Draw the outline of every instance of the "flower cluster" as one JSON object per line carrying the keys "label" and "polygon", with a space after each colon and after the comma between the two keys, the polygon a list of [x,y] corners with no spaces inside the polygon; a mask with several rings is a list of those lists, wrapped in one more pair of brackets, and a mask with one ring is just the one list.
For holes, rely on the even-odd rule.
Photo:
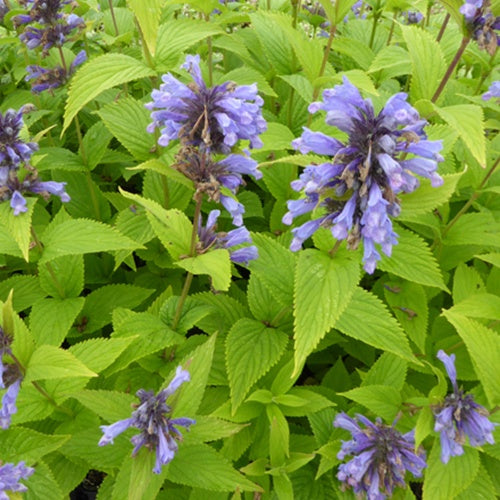
{"label": "flower cluster", "polygon": [[[362,415],[357,415],[353,419],[343,412],[335,417],[334,426],[348,430],[352,435],[352,440],[343,442],[337,458],[342,460],[349,455],[354,456],[349,462],[340,465],[337,477],[348,487],[352,487],[356,494],[366,493],[368,500],[380,500],[392,495],[394,488],[398,486],[405,487],[405,474],[408,469],[415,477],[421,477],[422,469],[426,467],[424,450],[415,451],[414,430],[403,435],[392,426],[384,425],[378,418],[375,424]],[[358,424],[364,424],[364,429]]]}
{"label": "flower cluster", "polygon": [[444,160],[439,153],[442,148],[442,141],[428,141],[422,127],[428,122],[420,119],[418,112],[406,101],[408,95],[399,93],[390,98],[380,113],[376,116],[370,99],[363,99],[358,90],[345,76],[342,84],[323,92],[324,101],[312,103],[309,107],[309,112],[314,113],[321,109],[326,111],[326,123],[340,129],[348,135],[347,144],[322,133],[312,131],[304,127],[303,135],[291,144],[303,154],[311,152],[332,157],[331,161],[306,167],[300,178],[291,184],[293,189],[304,194],[303,198],[288,201],[288,211],[283,218],[283,223],[290,225],[294,218],[305,213],[321,210],[319,216],[292,230],[294,237],[290,248],[295,252],[319,227],[328,227],[337,240],[347,239],[348,248],[356,249],[362,239],[364,247],[364,269],[372,274],[380,257],[375,245],[380,245],[386,256],[391,254],[392,245],[397,243],[397,236],[393,231],[390,216],[397,216],[400,211],[398,193],[415,191],[419,183],[414,174],[429,178],[434,187],[442,184],[442,178],[436,173],[437,163]]}
{"label": "flower cluster", "polygon": [[130,441],[134,444],[133,457],[144,446],[150,450],[156,450],[156,461],[153,472],[159,474],[163,465],[168,464],[174,457],[178,449],[177,441],[182,440],[181,432],[174,426],[180,426],[187,429],[196,422],[189,418],[180,418],[172,419],[168,416],[172,410],[170,406],[166,404],[166,399],[176,391],[181,384],[190,380],[189,372],[179,366],[176,371],[176,375],[167,388],[155,395],[153,391],[147,391],[140,389],[136,394],[140,401],[131,417],[107,426],[100,426],[104,434],[99,442],[99,446],[103,446],[113,442],[114,438],[130,427],[135,427],[142,432],[132,437]]}
{"label": "flower cluster", "polygon": [[455,364],[455,355],[448,356],[444,351],[440,350],[437,355],[438,359],[442,361],[453,386],[453,393],[447,395],[443,402],[433,408],[435,419],[435,431],[440,433],[441,451],[441,461],[446,464],[452,456],[462,455],[464,452],[463,445],[468,437],[471,446],[476,447],[487,443],[494,444],[493,432],[494,424],[489,421],[487,409],[475,402],[472,394],[465,394],[463,390],[458,388]]}
{"label": "flower cluster", "polygon": [[487,92],[483,94],[482,99],[486,101],[487,100],[494,98],[499,99],[500,97],[500,81],[496,81],[492,82]]}
{"label": "flower cluster", "polygon": [[[23,32],[20,36],[20,40],[24,42],[28,49],[42,49],[42,57],[46,56],[52,47],[61,48],[75,29],[82,29],[85,25],[82,18],[73,13],[65,14],[61,10],[71,0],[27,0],[23,3],[32,6],[27,14],[19,15],[14,18],[15,26],[25,26]],[[47,90],[51,90],[64,85],[74,72],[76,67],[86,61],[86,54],[83,50],[76,56],[69,67],[64,59],[63,51],[60,50],[62,66],[57,66],[53,68],[46,68],[36,65],[31,65],[27,67],[28,74],[26,80],[32,80],[32,90],[37,93]]]}
{"label": "flower cluster", "polygon": [[3,465],[0,465],[0,500],[9,500],[9,496],[6,492],[21,493],[27,491],[26,486],[18,482],[29,478],[34,473],[34,469],[31,467],[27,467],[23,461],[22,461],[15,465],[12,463],[7,463]]}
{"label": "flower cluster", "polygon": [[423,14],[417,11],[405,11],[400,14],[406,19],[408,25],[420,23],[423,19],[424,18]]}
{"label": "flower cluster", "polygon": [[[22,141],[19,137],[20,132],[23,126],[23,113],[26,107],[17,112],[11,109],[7,110],[5,114],[0,113],[0,202],[9,200],[15,216],[27,211],[26,200],[22,193],[29,192],[40,194],[46,198],[53,194],[59,196],[63,202],[71,201],[65,190],[65,183],[50,181],[46,182],[39,180],[36,170],[29,163],[31,156],[39,147],[36,143]],[[27,173],[23,172],[23,178],[19,174],[20,168],[23,163]]]}
{"label": "flower cluster", "polygon": [[488,2],[483,2],[483,0],[467,0],[458,10],[463,14],[466,27],[473,39],[477,40],[479,48],[487,51],[490,55],[494,55],[498,45],[500,45],[500,36],[494,32],[500,30],[500,17],[495,17],[489,8]]}
{"label": "flower cluster", "polygon": [[[259,148],[262,144],[259,135],[266,130],[267,126],[261,112],[263,101],[257,92],[257,84],[241,86],[228,82],[208,88],[202,77],[200,66],[200,57],[188,55],[182,67],[190,72],[194,82],[187,85],[181,82],[169,73],[162,77],[163,84],[152,92],[152,101],[145,106],[152,111],[151,116],[153,121],[148,127],[148,132],[153,133],[156,128],[160,129],[160,136],[158,142],[161,146],[168,146],[172,140],[179,140],[181,146],[175,167],[194,182],[195,190],[195,198],[199,199],[205,193],[211,201],[219,202],[232,214],[234,225],[241,226],[243,221],[244,206],[233,197],[244,182],[241,174],[248,174],[259,180],[263,175],[257,169],[257,163],[247,155],[231,154],[239,140],[249,140],[251,148]],[[215,154],[229,155],[218,162],[214,158]]]}
{"label": "flower cluster", "polygon": [[255,260],[258,256],[257,248],[253,245],[235,249],[232,248],[252,241],[249,232],[244,226],[227,232],[216,232],[216,228],[217,220],[220,214],[220,210],[214,210],[209,213],[207,220],[206,226],[202,226],[201,219],[198,222],[198,235],[199,239],[196,250],[198,254],[202,254],[213,248],[224,248],[229,250],[231,261],[235,263],[242,263],[246,264],[251,260]]}
{"label": "flower cluster", "polygon": [[7,364],[3,362],[4,355],[8,355],[12,357],[12,352],[10,348],[12,340],[9,335],[8,336],[0,326],[0,389],[7,389],[2,398],[0,412],[0,428],[6,429],[10,426],[11,420],[11,416],[17,412],[16,401],[19,393],[22,376],[16,364]]}

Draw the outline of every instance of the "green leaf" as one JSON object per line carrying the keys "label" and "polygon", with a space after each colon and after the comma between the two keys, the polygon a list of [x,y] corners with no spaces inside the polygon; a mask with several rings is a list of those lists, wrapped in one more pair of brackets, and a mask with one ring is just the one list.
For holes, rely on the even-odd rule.
{"label": "green leaf", "polygon": [[448,500],[455,497],[472,483],[476,476],[479,470],[479,455],[476,449],[466,447],[464,455],[458,456],[454,456],[447,464],[443,464],[440,458],[441,445],[438,439],[436,439],[431,452],[428,458],[423,490],[423,500]]}
{"label": "green leaf", "polygon": [[138,402],[138,398],[134,395],[116,391],[96,390],[84,390],[71,395],[83,405],[108,422],[113,422],[130,417],[131,413],[133,409],[132,405]]}
{"label": "green leaf", "polygon": [[281,149],[291,149],[291,142],[296,138],[288,127],[282,124],[274,122],[268,122],[267,129],[260,137],[263,143],[263,145],[260,151],[273,151]]}
{"label": "green leaf", "polygon": [[39,345],[48,344],[46,345],[60,346],[83,306],[85,298],[70,298],[63,300],[47,298],[36,302],[33,306],[30,317],[30,328],[33,333],[34,340]]}
{"label": "green leaf", "polygon": [[309,104],[312,100],[313,92],[313,87],[309,81],[303,76],[298,74],[294,74],[292,75],[280,75],[280,78],[288,83],[297,93],[305,102]]}
{"label": "green leaf", "polygon": [[332,45],[332,49],[337,52],[344,54],[353,59],[360,68],[364,70],[368,70],[374,58],[374,52],[364,43],[353,38],[343,36],[343,37],[334,39]]}
{"label": "green leaf", "polygon": [[500,225],[489,212],[481,212],[462,215],[452,227],[450,228],[443,241],[445,245],[477,245],[500,247]]}
{"label": "green leaf", "polygon": [[126,249],[132,250],[137,249],[140,245],[119,233],[117,230],[105,224],[93,220],[81,219],[75,219],[66,221],[52,227],[44,233],[42,240],[45,249],[39,262],[47,262],[59,257],[66,255],[72,255]]}
{"label": "green leaf", "polygon": [[431,99],[446,70],[446,63],[439,44],[431,34],[417,27],[401,26],[402,32],[410,57],[412,67],[411,92],[410,91],[413,102],[421,99]]}
{"label": "green leaf", "polygon": [[104,91],[113,87],[133,80],[156,75],[155,71],[145,65],[141,62],[129,56],[123,54],[109,53],[93,59],[85,64],[77,72],[72,78],[68,95],[64,117],[63,134],[79,111],[89,102]]}
{"label": "green leaf", "polygon": [[500,267],[500,253],[490,253],[486,254],[476,255],[475,257],[482,260],[490,263],[496,267]]}
{"label": "green leaf", "polygon": [[500,404],[500,384],[497,383],[498,379],[498,366],[500,366],[500,339],[498,333],[476,321],[457,313],[452,310],[442,311],[448,321],[453,325],[464,342],[471,358],[476,372],[492,407]]}
{"label": "green leaf", "polygon": [[[38,461],[34,467],[35,471],[33,475],[26,481],[27,491],[22,497],[26,500],[37,500],[41,498],[63,498],[64,496],[49,467],[42,461]],[[13,494],[16,496],[10,496],[11,499],[15,500],[18,494]]]}
{"label": "green leaf", "polygon": [[259,92],[272,97],[279,97],[267,81],[261,72],[247,66],[243,66],[222,74],[215,83],[217,84],[221,84],[228,81],[234,82],[239,85],[250,85],[256,82]]}
{"label": "green leaf", "polygon": [[15,215],[9,203],[0,203],[0,223],[11,236],[21,251],[24,259],[28,262],[31,237],[31,222],[34,208],[38,198],[26,198],[27,212]]}
{"label": "green leaf", "polygon": [[277,467],[283,464],[285,460],[289,455],[289,444],[290,432],[287,421],[278,405],[272,403],[266,406],[266,412],[270,426],[270,438],[269,442],[270,460],[272,467]]}
{"label": "green leaf", "polygon": [[181,55],[191,47],[207,37],[223,33],[222,29],[213,23],[209,23],[192,19],[186,19],[181,17],[176,19],[171,19],[161,25],[158,32],[157,47],[156,54],[154,60],[158,70],[169,70],[178,63]]}
{"label": "green leaf", "polygon": [[367,73],[375,73],[380,71],[384,71],[383,75],[387,78],[392,78],[396,76],[409,74],[411,70],[408,65],[409,54],[406,50],[398,45],[389,45],[380,50],[372,61]]}
{"label": "green leaf", "polygon": [[245,424],[237,424],[213,417],[209,416],[204,416],[198,415],[196,418],[196,424],[189,428],[189,433],[183,436],[184,440],[187,444],[198,444],[204,442],[209,442],[232,436],[238,433],[248,426]]}
{"label": "green leaf", "polygon": [[52,170],[56,169],[60,170],[84,172],[86,169],[80,156],[67,149],[54,147],[43,147],[38,151],[37,159],[40,157],[36,164],[37,171]]}
{"label": "green leaf", "polygon": [[470,104],[461,104],[442,108],[435,106],[435,109],[441,118],[447,122],[452,128],[456,130],[470,152],[483,168],[486,166],[486,142],[484,128],[483,111],[481,107]]}
{"label": "green leaf", "polygon": [[215,290],[222,291],[228,291],[231,281],[231,268],[230,255],[228,249],[215,249],[191,258],[186,258],[176,262],[176,264],[194,275],[206,274],[210,276],[212,281],[212,285]]}
{"label": "green leaf", "polygon": [[[147,132],[146,128],[151,123],[150,113],[143,104],[131,97],[128,97],[115,102],[110,103],[99,110],[98,114],[102,119],[106,127],[136,159],[142,161],[151,158],[152,154],[151,151],[156,147],[155,135]],[[133,128],[130,124],[134,124]]]}
{"label": "green leaf", "polygon": [[366,407],[376,415],[381,417],[387,422],[392,422],[399,411],[401,406],[401,397],[398,390],[393,387],[384,385],[371,385],[357,388],[345,392],[337,393]]}
{"label": "green leaf", "polygon": [[386,351],[377,360],[375,364],[371,367],[363,381],[362,386],[379,385],[384,385],[392,387],[399,391],[403,389],[405,381],[407,369],[407,363],[404,359]]}
{"label": "green leaf", "polygon": [[179,394],[173,412],[175,417],[192,416],[197,412],[203,397],[212,363],[217,334],[213,334],[206,342],[198,347],[186,357],[182,364],[189,364],[190,382],[184,384],[183,390]]}
{"label": "green leaf", "polygon": [[[338,320],[335,327],[343,333],[372,346],[392,353],[404,359],[415,362],[417,362],[412,353],[408,341],[404,333],[394,317],[389,314],[385,305],[373,294],[360,288],[356,288],[352,296],[351,300]],[[363,321],[359,320],[363,317]]]}
{"label": "green leaf", "polygon": [[73,355],[69,351],[57,348],[58,347],[47,345],[42,345],[36,349],[30,359],[26,369],[25,382],[72,377],[93,377],[98,375],[90,370]]}
{"label": "green leaf", "polygon": [[0,300],[6,300],[11,290],[14,289],[13,298],[13,307],[16,312],[20,312],[30,307],[39,299],[44,297],[44,291],[41,289],[39,281],[37,277],[29,275],[20,275],[18,274],[11,277],[4,281],[0,282]]}
{"label": "green leaf", "polygon": [[85,151],[87,168],[92,171],[101,161],[107,149],[112,136],[108,131],[103,123],[99,121],[89,128],[83,139],[83,151]]}
{"label": "green leaf", "polygon": [[45,263],[38,266],[38,273],[40,286],[46,294],[59,299],[65,299],[71,297],[78,297],[82,291],[84,286],[84,264],[82,255],[69,255],[53,259],[49,264]]}
{"label": "green leaf", "polygon": [[225,491],[232,492],[238,489],[241,491],[262,491],[261,487],[248,480],[231,466],[229,462],[211,447],[207,445],[193,445],[181,444],[175,458],[170,464],[168,469],[167,478],[172,482],[211,491]]}
{"label": "green leaf", "polygon": [[447,292],[447,288],[443,281],[442,275],[436,260],[431,251],[423,239],[414,233],[398,226],[395,231],[399,236],[398,243],[392,247],[392,254],[390,258],[383,253],[382,258],[377,267],[382,270],[394,274],[403,278],[423,285],[437,287]]}
{"label": "green leaf", "polygon": [[500,297],[496,295],[484,293],[476,293],[459,302],[449,310],[452,313],[474,318],[482,318],[494,321],[500,321]]}
{"label": "green leaf", "polygon": [[293,253],[274,240],[269,237],[259,233],[254,233],[252,236],[253,243],[257,246],[259,253],[259,258],[249,263],[249,268],[266,286],[273,297],[283,306],[291,305],[293,301],[293,291],[294,287],[293,280],[296,259]]}
{"label": "green leaf", "polygon": [[128,4],[137,19],[145,42],[150,53],[154,56],[156,51],[157,34],[162,8],[163,0],[150,0],[146,3],[141,0],[128,0]]}
{"label": "green leaf", "polygon": [[314,349],[318,343],[335,324],[348,304],[356,288],[359,278],[359,264],[347,252],[337,252],[333,258],[329,255],[316,250],[311,249],[304,251],[299,255],[295,277],[295,295],[294,299],[295,307],[294,313],[295,319],[294,337],[295,341],[295,373],[300,370],[307,357]]}
{"label": "green leaf", "polygon": [[401,216],[403,220],[406,215],[412,215],[422,213],[429,212],[449,201],[455,190],[457,184],[464,172],[455,174],[443,175],[444,184],[439,187],[432,187],[430,181],[427,179],[420,178],[420,187],[411,193],[405,194],[401,197],[401,205],[402,211]]}
{"label": "green leaf", "polygon": [[29,463],[39,460],[42,457],[58,449],[68,440],[70,436],[53,434],[49,435],[41,433],[31,429],[19,427],[14,427],[0,432],[0,448],[2,451],[2,462],[16,462],[23,460]]}
{"label": "green leaf", "polygon": [[226,339],[226,364],[229,380],[233,413],[244,400],[254,383],[272,368],[281,357],[288,341],[287,335],[279,330],[267,327],[260,322],[246,318],[242,318],[233,325]]}
{"label": "green leaf", "polygon": [[131,193],[126,192],[120,189],[121,194],[125,197],[132,200],[145,208],[148,212],[148,219],[155,233],[172,257],[177,260],[182,256],[189,256],[191,242],[192,224],[184,213],[176,209],[166,210],[154,201],[142,197]]}

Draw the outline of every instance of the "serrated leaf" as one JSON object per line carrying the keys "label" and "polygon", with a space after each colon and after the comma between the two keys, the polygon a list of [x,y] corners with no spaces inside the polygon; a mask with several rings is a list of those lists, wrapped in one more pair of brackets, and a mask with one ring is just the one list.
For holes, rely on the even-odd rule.
{"label": "serrated leaf", "polygon": [[363,381],[362,386],[379,385],[386,385],[394,388],[400,392],[403,388],[405,381],[407,369],[407,362],[400,357],[388,352],[384,352],[378,359],[375,364],[371,367]]}
{"label": "serrated leaf", "polygon": [[338,252],[333,258],[329,255],[319,251],[310,249],[302,252],[299,256],[296,269],[295,278],[294,312],[295,320],[294,336],[295,344],[295,372],[299,371],[308,356],[324,336],[335,324],[348,304],[354,292],[360,276],[358,263],[347,254]]}
{"label": "serrated leaf", "polygon": [[141,0],[128,0],[128,3],[138,22],[143,36],[150,53],[154,56],[156,51],[157,34],[163,2],[162,0],[150,0],[145,3]]}
{"label": "serrated leaf", "polygon": [[373,73],[384,70],[384,76],[391,78],[402,75],[409,74],[411,70],[408,65],[409,54],[405,49],[397,45],[389,45],[380,50],[372,61],[367,73]]}
{"label": "serrated leaf", "polygon": [[500,405],[500,384],[498,384],[498,366],[500,366],[500,339],[498,333],[476,321],[455,312],[448,310],[442,312],[448,320],[456,329],[465,344],[473,362],[475,370],[483,387],[491,406]]}
{"label": "serrated leaf", "polygon": [[452,227],[448,231],[443,240],[444,245],[476,245],[500,247],[500,226],[491,214],[486,211],[481,213],[474,213],[462,215]]}
{"label": "serrated leaf", "polygon": [[70,436],[64,435],[47,435],[28,428],[17,427],[4,430],[0,433],[0,448],[2,451],[2,462],[16,462],[23,460],[29,463],[39,460],[41,457],[58,449],[68,440]]}
{"label": "serrated leaf", "polygon": [[338,393],[341,395],[363,405],[376,415],[381,417],[387,422],[392,422],[399,411],[401,406],[401,397],[398,391],[394,387],[383,385],[371,385],[353,389],[349,391]]}
{"label": "serrated leaf", "polygon": [[384,254],[377,267],[382,270],[394,274],[403,278],[423,285],[437,287],[446,291],[448,290],[443,281],[442,275],[436,260],[431,251],[423,239],[414,233],[398,226],[395,231],[399,236],[398,243],[392,247],[392,254],[390,258]]}
{"label": "serrated leaf", "polygon": [[500,321],[500,297],[496,295],[485,293],[475,293],[454,305],[449,311],[454,314],[458,314],[472,318],[482,318],[496,321]]}
{"label": "serrated leaf", "polygon": [[47,262],[61,256],[127,249],[132,250],[139,248],[139,244],[121,234],[116,230],[110,226],[93,220],[81,219],[73,219],[61,223],[46,231],[42,239],[44,246],[44,250],[40,262]]}
{"label": "serrated leaf", "polygon": [[11,236],[21,251],[23,258],[27,261],[29,261],[29,253],[31,237],[31,222],[34,208],[38,199],[27,197],[26,202],[27,211],[26,212],[15,215],[9,203],[4,202],[0,203],[0,223]]}
{"label": "serrated leaf", "polygon": [[458,456],[454,456],[447,464],[443,464],[440,458],[440,442],[436,438],[431,452],[428,458],[423,490],[423,500],[447,500],[453,498],[471,484],[479,470],[479,455],[476,449],[466,447],[464,455]]}
{"label": "serrated leaf", "polygon": [[[151,151],[155,146],[155,135],[147,132],[146,127],[151,123],[150,113],[143,104],[131,97],[130,97],[108,104],[99,110],[98,114],[102,119],[106,127],[136,159],[142,161],[151,158]],[[130,127],[133,122],[134,126]]]}
{"label": "serrated leaf", "polygon": [[431,99],[438,85],[446,70],[446,63],[439,44],[429,33],[416,27],[406,26],[401,27],[410,57],[412,67],[411,92],[412,99],[416,101],[420,99]]}
{"label": "serrated leaf", "polygon": [[267,129],[260,137],[263,143],[263,145],[260,151],[273,151],[283,149],[291,149],[291,143],[295,138],[295,137],[291,130],[286,126],[280,123],[272,122],[268,122]]}
{"label": "serrated leaf", "polygon": [[[43,461],[37,461],[34,474],[26,481],[27,490],[23,497],[26,500],[37,500],[41,498],[63,498],[63,494],[50,469]],[[15,500],[15,496],[10,496],[11,500]],[[25,480],[21,483],[24,484]]]}
{"label": "serrated leaf", "polygon": [[231,265],[229,253],[228,249],[216,249],[197,256],[180,260],[175,264],[195,275],[205,274],[211,277],[213,289],[220,291],[228,291],[231,281]]}
{"label": "serrated leaf", "polygon": [[134,201],[144,207],[148,212],[148,219],[155,233],[172,257],[177,260],[182,256],[189,256],[191,242],[192,224],[184,213],[176,209],[166,210],[156,202],[140,196],[120,190],[121,194],[125,197]]}
{"label": "serrated leaf", "polygon": [[181,444],[174,460],[170,463],[167,475],[168,480],[176,483],[211,491],[226,491],[231,492],[238,489],[241,491],[262,491],[261,487],[248,480],[231,466],[229,462],[211,447],[207,445],[191,445]]}
{"label": "serrated leaf", "polygon": [[246,318],[242,318],[233,325],[226,339],[226,364],[230,388],[233,413],[243,401],[251,388],[257,380],[270,370],[273,365],[279,360],[288,342],[288,336],[277,329],[269,328],[260,322]]}
{"label": "serrated leaf", "polygon": [[216,83],[221,84],[228,81],[233,81],[239,85],[250,85],[256,82],[259,92],[272,97],[279,97],[268,83],[263,74],[256,70],[247,66],[243,66],[235,69],[223,74]]}
{"label": "serrated leaf", "polygon": [[500,267],[500,253],[488,253],[490,254],[486,254],[476,255],[475,257],[482,260],[490,263],[496,267]]}
{"label": "serrated leaf", "polygon": [[483,168],[486,166],[486,142],[484,130],[483,111],[481,107],[470,104],[461,104],[442,108],[435,106],[436,111],[442,119],[446,121],[452,128],[456,130],[470,152]]}
{"label": "serrated leaf", "polygon": [[6,301],[12,288],[14,290],[13,297],[13,307],[16,312],[20,312],[29,307],[39,299],[44,297],[44,293],[40,286],[38,278],[30,275],[15,275],[0,283],[0,300]]}
{"label": "serrated leaf", "polygon": [[103,123],[100,120],[90,127],[84,136],[80,150],[80,155],[82,150],[85,152],[86,163],[88,170],[92,170],[99,164],[107,149],[112,137]]}
{"label": "serrated leaf", "polygon": [[48,344],[46,345],[60,346],[74,322],[78,314],[81,310],[84,304],[84,298],[70,298],[63,300],[46,298],[36,302],[33,306],[30,317],[30,328],[33,333],[34,340],[39,345]]}
{"label": "serrated leaf", "polygon": [[280,409],[278,405],[273,403],[266,406],[266,412],[270,426],[270,433],[269,446],[271,467],[277,467],[283,464],[285,460],[289,455],[289,446],[290,432],[287,420]]}
{"label": "serrated leaf", "polygon": [[108,422],[115,422],[130,417],[133,410],[132,404],[138,403],[138,398],[132,394],[128,394],[116,391],[94,390],[84,390],[71,395],[83,405]]}
{"label": "serrated leaf", "polygon": [[[390,315],[385,306],[376,296],[371,293],[360,288],[356,288],[352,296],[351,300],[338,320],[335,327],[343,333],[375,347],[390,352],[404,359],[415,362],[416,360],[412,353],[407,339],[403,331],[394,318]],[[363,317],[363,321],[359,320]]]}
{"label": "serrated leaf", "polygon": [[67,149],[55,147],[44,147],[39,150],[38,154],[41,158],[36,164],[36,168],[40,171],[57,169],[58,170],[65,170],[70,171],[85,172],[86,168],[80,156]]}
{"label": "serrated leaf", "polygon": [[26,371],[24,381],[27,382],[39,380],[45,380],[72,377],[94,377],[98,375],[90,370],[72,354],[68,351],[49,345],[42,345],[36,349],[29,361]]}
{"label": "serrated leaf", "polygon": [[84,263],[82,255],[68,255],[51,260],[50,264],[47,263],[38,265],[38,273],[40,286],[45,293],[55,298],[64,299],[72,297],[78,297],[83,289],[84,285]]}
{"label": "serrated leaf", "polygon": [[196,425],[191,426],[188,433],[183,436],[184,440],[187,444],[198,444],[204,442],[208,442],[215,441],[222,438],[226,438],[234,435],[238,433],[248,425],[246,424],[238,424],[209,416],[202,416],[198,415],[196,418]]}
{"label": "serrated leaf", "polygon": [[155,71],[132,57],[123,54],[109,53],[91,60],[82,66],[72,78],[65,110],[62,134],[63,134],[79,111],[89,102],[104,91],[120,84],[145,77],[156,76]]}

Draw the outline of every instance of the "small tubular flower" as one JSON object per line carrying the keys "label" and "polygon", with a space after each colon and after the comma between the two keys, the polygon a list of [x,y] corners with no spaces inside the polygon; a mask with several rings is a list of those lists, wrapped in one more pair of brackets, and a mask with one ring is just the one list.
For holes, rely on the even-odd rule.
{"label": "small tubular flower", "polygon": [[189,418],[179,418],[173,419],[168,416],[172,410],[170,406],[166,404],[166,399],[176,391],[181,384],[190,380],[189,372],[179,366],[173,379],[167,388],[155,395],[153,391],[147,391],[140,389],[136,394],[140,401],[130,418],[118,421],[113,424],[100,427],[104,434],[98,444],[102,446],[112,443],[115,438],[130,427],[134,427],[140,430],[140,434],[134,436],[130,439],[134,447],[132,456],[136,455],[143,446],[156,452],[156,462],[152,472],[159,474],[163,465],[167,464],[173,459],[178,448],[177,441],[182,440],[182,435],[177,427],[183,427],[187,430],[196,422]]}
{"label": "small tubular flower", "polygon": [[487,443],[494,444],[493,432],[495,425],[488,418],[488,413],[486,409],[474,401],[473,395],[465,394],[463,390],[458,388],[454,354],[449,356],[441,349],[436,356],[444,365],[453,387],[453,393],[447,395],[442,403],[433,407],[435,422],[434,430],[440,433],[441,451],[441,461],[446,464],[452,456],[458,456],[464,453],[463,445],[468,437],[471,446],[476,447],[481,446]]}
{"label": "small tubular flower", "polygon": [[459,11],[464,17],[465,25],[470,37],[477,41],[479,48],[486,51],[493,56],[495,53],[498,45],[500,45],[500,35],[496,31],[500,30],[500,17],[493,16],[489,3],[482,0],[468,0],[460,7]]}
{"label": "small tubular flower", "polygon": [[16,403],[18,395],[20,390],[21,384],[21,378],[19,378],[8,386],[6,391],[2,398],[2,404],[0,410],[0,428],[5,429],[10,427],[11,420],[11,416],[17,412],[17,408]]}
{"label": "small tubular flower", "polygon": [[228,154],[239,139],[249,140],[251,148],[257,148],[263,145],[258,135],[266,130],[267,126],[261,112],[263,101],[257,92],[256,84],[241,86],[228,82],[212,87],[207,87],[202,77],[199,65],[200,59],[199,55],[188,55],[182,67],[190,73],[194,81],[186,86],[169,73],[162,77],[163,83],[158,90],[152,92],[152,101],[145,106],[152,111],[151,115],[153,121],[148,128],[149,133],[160,127],[161,134],[158,143],[166,147],[172,140],[179,139],[182,145],[199,147],[208,151]]}
{"label": "small tubular flower", "polygon": [[482,99],[486,101],[493,98],[500,99],[500,80],[499,80],[492,82],[492,83],[489,88],[488,91],[483,94]]}
{"label": "small tubular flower", "polygon": [[338,240],[346,239],[349,249],[356,249],[362,239],[364,246],[364,269],[372,274],[380,257],[378,246],[389,257],[393,245],[397,243],[397,235],[393,232],[391,217],[397,216],[400,212],[398,194],[415,190],[419,183],[416,175],[427,177],[435,187],[441,185],[443,181],[436,171],[438,162],[444,161],[439,152],[442,148],[442,141],[428,141],[423,129],[426,122],[420,119],[418,112],[406,101],[407,95],[401,92],[390,98],[380,113],[376,116],[370,100],[362,98],[358,90],[344,77],[343,84],[324,91],[323,102],[313,102],[308,109],[313,114],[321,109],[326,111],[326,123],[336,127],[349,135],[345,144],[320,132],[315,132],[305,128],[301,137],[293,141],[292,145],[303,154],[311,152],[332,157],[331,161],[306,167],[299,179],[291,184],[294,190],[302,193],[302,199],[288,201],[288,211],[283,218],[283,223],[290,224],[296,216],[311,212],[315,213],[316,218],[292,230],[294,237],[290,248],[295,251],[320,227],[327,227]]}
{"label": "small tubular flower", "polygon": [[34,472],[34,468],[25,466],[25,462],[22,461],[15,465],[11,463],[0,464],[0,500],[9,500],[9,496],[7,492],[16,493],[21,493],[27,491],[27,487],[19,482],[28,479]]}
{"label": "small tubular flower", "polygon": [[[414,440],[414,430],[403,435],[392,426],[384,425],[379,418],[374,423],[362,415],[357,414],[354,419],[344,413],[340,413],[335,417],[334,426],[348,430],[352,436],[351,441],[342,441],[342,447],[336,458],[343,460],[349,455],[354,456],[351,460],[339,466],[337,477],[344,484],[345,488],[353,488],[355,494],[366,494],[367,500],[382,500],[392,495],[395,487],[406,487],[404,478],[407,470],[411,472],[414,477],[421,477],[422,469],[426,467],[424,450],[415,451]],[[363,424],[364,428],[359,425]]]}
{"label": "small tubular flower", "polygon": [[258,258],[258,249],[253,245],[235,249],[233,247],[252,242],[249,231],[243,226],[228,232],[217,232],[216,229],[217,220],[220,214],[220,210],[214,210],[209,213],[207,220],[206,226],[202,226],[201,219],[198,222],[198,235],[199,239],[196,250],[199,255],[208,251],[212,248],[224,248],[229,250],[231,262],[240,263],[248,264],[248,261]]}

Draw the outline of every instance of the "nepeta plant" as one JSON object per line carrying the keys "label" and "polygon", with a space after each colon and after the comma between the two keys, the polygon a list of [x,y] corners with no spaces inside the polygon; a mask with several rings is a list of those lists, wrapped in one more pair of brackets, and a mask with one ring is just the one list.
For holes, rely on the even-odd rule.
{"label": "nepeta plant", "polygon": [[34,473],[34,469],[26,466],[24,462],[20,461],[16,466],[12,463],[8,463],[2,464],[0,461],[0,500],[9,500],[10,497],[7,492],[15,493],[27,491],[27,487],[18,481],[27,479]]}

